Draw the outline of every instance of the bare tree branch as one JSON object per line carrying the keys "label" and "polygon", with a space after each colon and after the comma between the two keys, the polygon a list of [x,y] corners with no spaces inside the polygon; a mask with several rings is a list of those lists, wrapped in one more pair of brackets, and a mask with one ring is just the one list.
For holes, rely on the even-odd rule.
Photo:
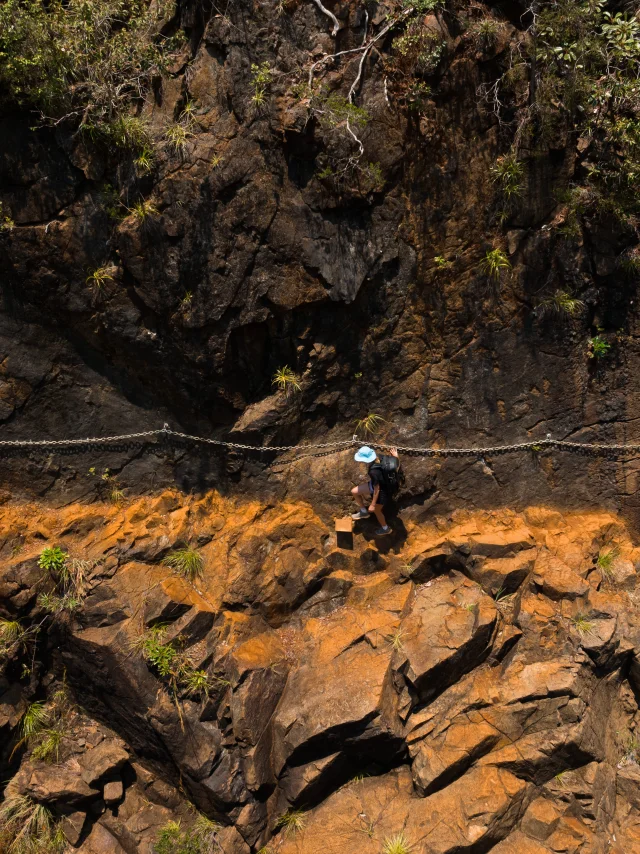
{"label": "bare tree branch", "polygon": [[321,0],[312,0],[315,4],[322,13],[331,19],[333,23],[333,27],[331,35],[335,37],[340,29],[340,24],[338,20],[334,14],[324,6]]}

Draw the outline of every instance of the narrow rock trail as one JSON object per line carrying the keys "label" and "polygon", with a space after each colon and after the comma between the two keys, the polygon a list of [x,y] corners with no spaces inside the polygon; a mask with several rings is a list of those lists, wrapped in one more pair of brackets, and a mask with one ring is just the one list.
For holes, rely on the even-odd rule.
{"label": "narrow rock trail", "polygon": [[[435,517],[429,523],[410,520],[388,540],[377,542],[368,521],[357,531],[353,550],[337,548],[334,531],[305,503],[272,505],[228,500],[212,492],[199,499],[171,491],[122,504],[72,504],[63,508],[6,503],[0,507],[0,617],[40,628],[37,639],[3,658],[0,686],[1,767],[6,796],[22,795],[47,807],[78,854],[153,854],[170,821],[192,826],[195,809],[216,822],[213,852],[276,854],[382,854],[394,841],[417,854],[585,852],[640,851],[640,711],[640,601],[635,593],[640,550],[623,521],[610,512],[564,513],[540,507]],[[42,597],[52,580],[37,564],[43,549],[57,546],[85,569],[80,606],[47,616]],[[38,740],[21,740],[25,713],[42,702],[62,734],[56,755],[42,758]],[[206,691],[175,681],[149,637],[189,662],[190,673],[206,673]],[[162,561],[187,543],[202,557],[202,572],[190,582]]]}

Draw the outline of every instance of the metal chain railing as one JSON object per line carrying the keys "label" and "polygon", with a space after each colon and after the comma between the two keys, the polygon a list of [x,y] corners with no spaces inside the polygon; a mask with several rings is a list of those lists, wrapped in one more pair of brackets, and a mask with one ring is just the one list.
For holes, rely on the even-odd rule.
{"label": "metal chain railing", "polygon": [[172,430],[166,423],[163,428],[114,436],[51,440],[47,439],[33,440],[0,440],[0,448],[53,448],[104,445],[135,440],[146,440],[151,437],[174,438],[189,442],[200,443],[233,449],[258,452],[323,451],[363,444],[369,444],[379,448],[396,447],[399,452],[417,456],[440,457],[486,457],[525,451],[538,452],[548,448],[583,454],[602,455],[640,453],[640,443],[617,444],[583,443],[552,439],[548,433],[546,438],[508,445],[468,448],[411,447],[379,442],[371,438],[363,439],[354,434],[351,439],[323,443],[281,446],[263,445],[259,446],[203,437]]}

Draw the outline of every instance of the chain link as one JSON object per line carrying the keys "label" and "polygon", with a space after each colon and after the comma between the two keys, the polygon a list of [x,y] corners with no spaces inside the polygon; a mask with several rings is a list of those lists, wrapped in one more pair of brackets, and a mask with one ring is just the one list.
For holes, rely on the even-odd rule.
{"label": "chain link", "polygon": [[[256,446],[188,434],[173,430],[165,423],[164,428],[114,436],[53,440],[0,440],[0,448],[46,448],[87,446],[147,439],[151,437],[174,437],[181,440],[246,451],[271,452],[308,451],[319,451],[368,443],[380,448],[389,448],[393,446],[374,442],[370,439],[361,439],[354,434],[351,439],[316,444],[279,446]],[[640,453],[640,443],[619,444],[581,443],[548,438],[508,445],[470,448],[450,448],[416,447],[393,445],[400,452],[431,457],[458,457],[471,456],[479,458],[526,451],[535,452],[549,447],[570,452],[594,454],[631,453]]]}

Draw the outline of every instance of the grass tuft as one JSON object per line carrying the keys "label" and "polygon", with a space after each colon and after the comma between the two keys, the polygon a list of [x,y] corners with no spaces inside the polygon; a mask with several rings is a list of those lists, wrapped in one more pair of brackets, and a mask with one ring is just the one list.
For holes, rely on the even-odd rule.
{"label": "grass tuft", "polygon": [[292,835],[304,829],[306,822],[306,816],[304,812],[300,810],[288,810],[276,820],[276,828],[282,828],[285,835]]}
{"label": "grass tuft", "polygon": [[620,552],[618,547],[613,547],[600,552],[596,561],[596,566],[600,571],[603,579],[612,580],[614,576],[613,569],[615,561],[619,556]]}
{"label": "grass tuft", "polygon": [[580,635],[584,635],[590,633],[593,629],[593,623],[589,621],[585,615],[578,614],[571,620],[574,626]]}
{"label": "grass tuft", "polygon": [[16,793],[8,786],[5,792],[5,796],[0,808],[0,850],[5,854],[60,854],[66,846],[66,841],[60,827],[54,820],[51,812],[44,806],[33,801],[30,797]]}
{"label": "grass tuft", "polygon": [[204,561],[199,552],[195,549],[189,547],[185,547],[173,551],[166,556],[162,561],[163,565],[170,567],[175,573],[183,577],[192,583],[202,576]]}

